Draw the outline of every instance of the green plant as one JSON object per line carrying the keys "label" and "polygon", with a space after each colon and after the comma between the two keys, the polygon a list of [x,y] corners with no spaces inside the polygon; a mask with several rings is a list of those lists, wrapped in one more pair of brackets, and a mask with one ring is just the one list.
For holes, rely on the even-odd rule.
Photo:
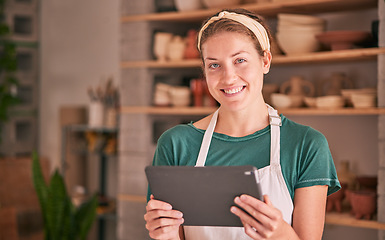
{"label": "green plant", "polygon": [[40,203],[44,224],[45,240],[85,240],[90,229],[96,217],[96,210],[98,203],[97,195],[96,194],[78,207],[74,206],[69,195],[67,193],[65,184],[62,176],[57,169],[51,177],[49,185],[47,185],[43,176],[39,159],[37,153],[33,153],[32,156],[33,161],[32,165],[33,181]]}
{"label": "green plant", "polygon": [[1,142],[1,134],[2,124],[8,120],[8,115],[9,107],[18,103],[19,101],[16,95],[16,88],[18,84],[18,81],[15,77],[15,73],[17,69],[16,44],[9,40],[9,36],[11,35],[11,31],[6,22],[5,11],[4,13],[6,0],[0,0],[0,48],[1,52],[0,57],[0,72],[1,76],[0,81],[0,144]]}

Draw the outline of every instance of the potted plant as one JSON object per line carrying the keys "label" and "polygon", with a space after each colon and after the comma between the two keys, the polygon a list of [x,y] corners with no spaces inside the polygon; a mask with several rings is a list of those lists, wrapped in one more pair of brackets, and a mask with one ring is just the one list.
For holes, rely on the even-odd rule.
{"label": "potted plant", "polygon": [[32,163],[33,183],[40,203],[43,219],[45,240],[85,240],[96,216],[96,210],[98,203],[97,195],[95,194],[90,198],[84,202],[78,207],[74,206],[66,190],[64,179],[58,170],[55,171],[50,180],[49,184],[46,184],[41,168],[40,162],[37,153],[33,153],[32,158]]}

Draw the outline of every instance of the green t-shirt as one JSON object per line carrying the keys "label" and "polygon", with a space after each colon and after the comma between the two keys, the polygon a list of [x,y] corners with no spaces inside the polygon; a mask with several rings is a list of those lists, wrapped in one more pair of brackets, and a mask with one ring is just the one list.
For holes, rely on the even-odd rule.
{"label": "green t-shirt", "polygon": [[[340,189],[340,184],[338,180],[334,164],[326,138],[321,133],[310,127],[298,124],[281,115],[282,121],[282,125],[280,128],[280,162],[284,178],[288,188],[291,197],[293,200],[295,189],[317,185],[328,185],[328,195],[332,194]],[[214,132],[206,161],[205,166],[252,165],[258,168],[262,168],[270,164],[270,126],[269,126],[250,135],[242,137],[232,137],[227,135]],[[153,161],[153,165],[167,165],[176,166],[181,165],[194,166],[198,156],[201,144],[205,131],[197,128],[190,123],[176,126],[164,132],[159,139]]]}

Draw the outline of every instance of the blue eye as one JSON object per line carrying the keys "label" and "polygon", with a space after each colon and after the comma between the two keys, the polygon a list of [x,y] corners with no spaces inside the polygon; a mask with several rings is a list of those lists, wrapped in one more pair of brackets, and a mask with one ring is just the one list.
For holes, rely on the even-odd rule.
{"label": "blue eye", "polygon": [[245,59],[238,59],[237,58],[236,63],[241,63],[245,62]]}
{"label": "blue eye", "polygon": [[215,69],[219,67],[219,64],[213,63],[214,64],[210,64],[209,67],[210,68]]}

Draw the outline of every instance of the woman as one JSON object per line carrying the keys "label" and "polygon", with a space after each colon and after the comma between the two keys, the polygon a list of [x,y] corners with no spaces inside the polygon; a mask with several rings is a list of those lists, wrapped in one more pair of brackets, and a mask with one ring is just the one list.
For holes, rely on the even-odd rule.
{"label": "woman", "polygon": [[198,36],[198,48],[201,54],[204,72],[210,93],[220,103],[220,107],[215,113],[192,124],[180,125],[165,132],[159,139],[153,165],[253,165],[258,168],[264,198],[263,202],[247,195],[242,195],[234,199],[235,205],[247,210],[248,215],[235,206],[228,210],[238,216],[243,224],[244,228],[226,227],[183,226],[183,213],[172,209],[170,204],[157,200],[150,193],[145,216],[146,224],[150,237],[159,239],[321,239],[324,223],[326,197],[340,188],[330,151],[325,137],[317,131],[309,127],[296,124],[282,115],[278,115],[276,110],[265,104],[262,94],[263,76],[269,72],[272,56],[270,50],[270,35],[265,25],[259,17],[248,11],[240,9],[223,11],[208,20],[201,29]]}

